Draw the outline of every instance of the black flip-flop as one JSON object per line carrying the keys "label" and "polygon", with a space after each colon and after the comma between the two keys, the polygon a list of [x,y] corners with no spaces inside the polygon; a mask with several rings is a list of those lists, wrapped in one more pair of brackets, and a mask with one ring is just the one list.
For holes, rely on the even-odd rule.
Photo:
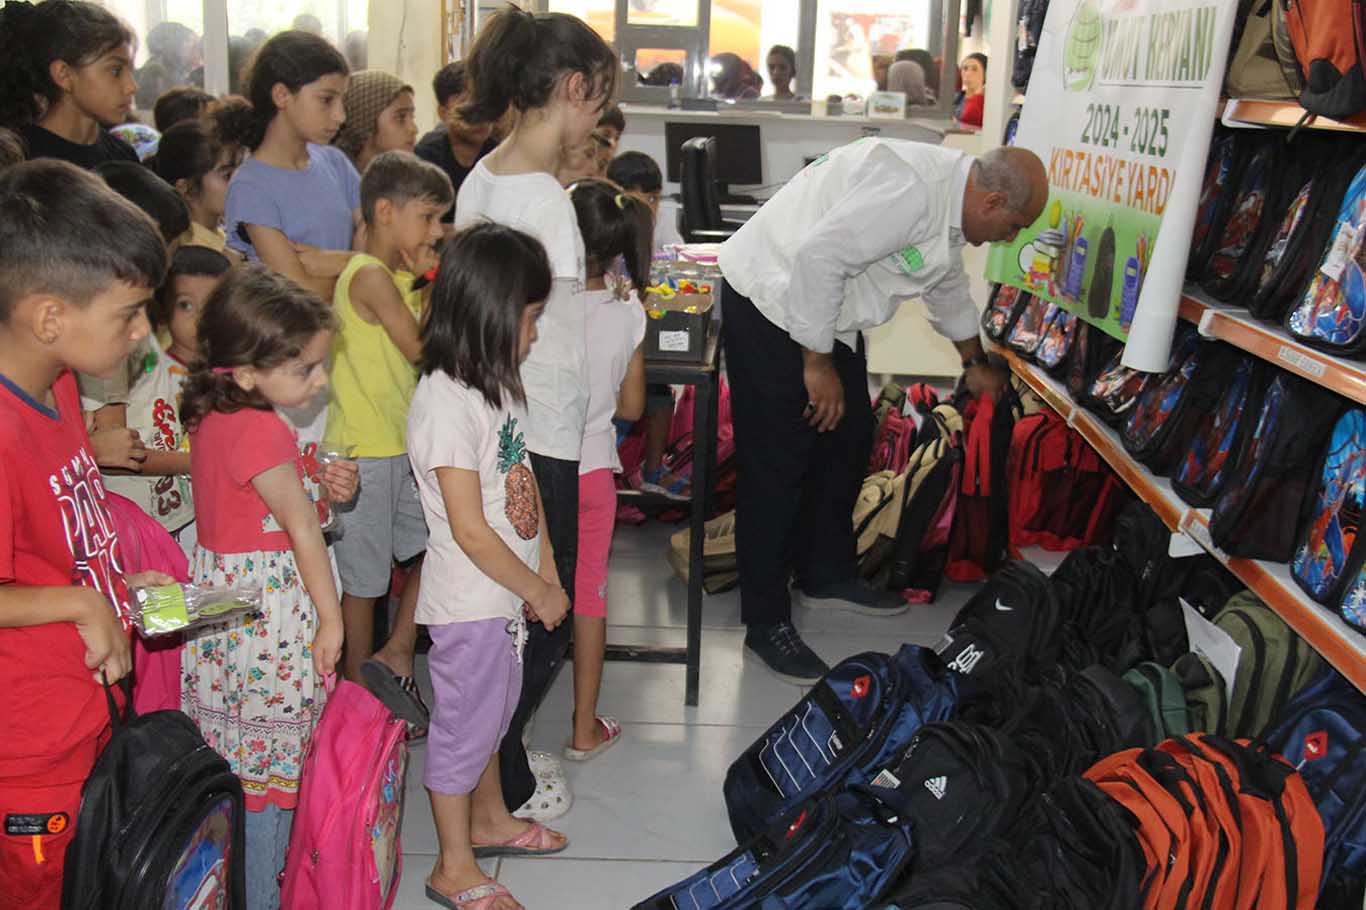
{"label": "black flip-flop", "polygon": [[361,674],[367,688],[395,715],[406,722],[422,727],[429,726],[431,713],[421,698],[420,693],[413,678],[396,676],[389,667],[377,659],[371,658],[362,663]]}

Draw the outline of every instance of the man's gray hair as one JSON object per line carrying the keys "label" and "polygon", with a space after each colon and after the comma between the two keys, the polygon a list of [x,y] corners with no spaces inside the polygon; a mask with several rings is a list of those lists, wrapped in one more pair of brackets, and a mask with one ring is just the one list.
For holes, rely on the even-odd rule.
{"label": "man's gray hair", "polygon": [[1033,192],[1029,176],[1024,170],[1013,166],[1005,148],[995,148],[980,156],[975,164],[977,182],[988,192],[999,192],[1005,194],[1009,208],[1017,212],[1024,211],[1030,201]]}

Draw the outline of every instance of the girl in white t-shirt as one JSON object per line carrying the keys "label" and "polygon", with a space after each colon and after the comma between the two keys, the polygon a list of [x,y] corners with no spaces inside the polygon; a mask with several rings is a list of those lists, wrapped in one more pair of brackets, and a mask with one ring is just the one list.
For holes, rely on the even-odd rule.
{"label": "girl in white t-shirt", "polygon": [[[493,123],[511,112],[516,125],[494,151],[480,160],[460,187],[454,221],[456,229],[486,220],[506,225],[536,238],[546,248],[552,279],[540,333],[520,371],[526,399],[525,441],[536,475],[560,576],[573,600],[578,512],[578,467],[588,401],[583,246],[573,207],[554,176],[563,149],[584,143],[613,93],[620,63],[612,49],[580,19],[561,13],[532,14],[509,8],[491,17],[479,32],[465,62],[472,89],[460,117],[467,124]],[[526,651],[521,701],[502,746],[502,774],[510,809],[545,822],[567,811],[571,799],[560,764],[547,754],[534,774],[522,741],[524,726],[550,685],[568,649],[568,623],[554,635],[533,627]]]}
{"label": "girl in white t-shirt", "polygon": [[[621,471],[613,419],[638,420],[645,407],[645,378],[642,345],[646,317],[639,296],[648,284],[653,227],[651,212],[644,202],[605,180],[587,179],[571,184],[569,193],[585,243],[587,270],[585,301],[588,347],[589,402],[579,465],[579,521],[573,630],[574,706],[572,734],[563,754],[572,762],[590,759],[619,741],[621,729],[615,718],[597,715],[605,651],[606,595],[609,557],[617,507],[614,473]],[[608,268],[619,259],[624,263],[625,277],[609,275]]]}
{"label": "girl in white t-shirt", "polygon": [[528,619],[555,629],[570,607],[558,576],[525,441],[525,395],[519,369],[537,337],[537,324],[553,281],[544,249],[533,237],[500,225],[482,223],[458,233],[445,245],[422,334],[421,376],[408,417],[408,452],[430,534],[415,618],[429,629],[433,644],[428,658],[434,692],[424,779],[432,804],[441,854],[426,885],[427,897],[443,906],[473,910],[516,910],[521,905],[480,870],[475,856],[540,855],[562,852],[568,840],[538,822],[514,818],[505,806],[497,754],[519,700]]}

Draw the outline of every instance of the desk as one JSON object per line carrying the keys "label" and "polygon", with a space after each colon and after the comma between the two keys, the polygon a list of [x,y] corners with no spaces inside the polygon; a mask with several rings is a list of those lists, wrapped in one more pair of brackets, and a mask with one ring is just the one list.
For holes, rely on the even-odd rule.
{"label": "desk", "polygon": [[[607,644],[605,659],[649,663],[682,663],[686,665],[685,706],[698,705],[703,585],[703,550],[705,523],[710,515],[719,399],[719,321],[713,320],[710,326],[704,362],[686,363],[646,359],[646,380],[650,383],[694,386],[696,390],[694,418],[694,457],[691,481],[688,598],[685,648]],[[622,500],[640,505],[681,506],[679,502],[654,494],[625,489],[618,494]]]}

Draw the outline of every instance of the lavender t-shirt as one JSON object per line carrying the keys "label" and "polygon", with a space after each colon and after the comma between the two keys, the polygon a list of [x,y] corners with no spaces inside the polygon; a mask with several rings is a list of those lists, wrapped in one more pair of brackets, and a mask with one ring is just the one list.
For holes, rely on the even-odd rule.
{"label": "lavender t-shirt", "polygon": [[230,246],[254,260],[259,259],[253,247],[239,236],[238,225],[243,224],[279,229],[289,240],[326,250],[348,250],[352,247],[353,211],[359,207],[360,177],[350,160],[338,148],[308,144],[309,166],[303,170],[280,169],[250,157],[236,170],[228,189],[224,221]]}

